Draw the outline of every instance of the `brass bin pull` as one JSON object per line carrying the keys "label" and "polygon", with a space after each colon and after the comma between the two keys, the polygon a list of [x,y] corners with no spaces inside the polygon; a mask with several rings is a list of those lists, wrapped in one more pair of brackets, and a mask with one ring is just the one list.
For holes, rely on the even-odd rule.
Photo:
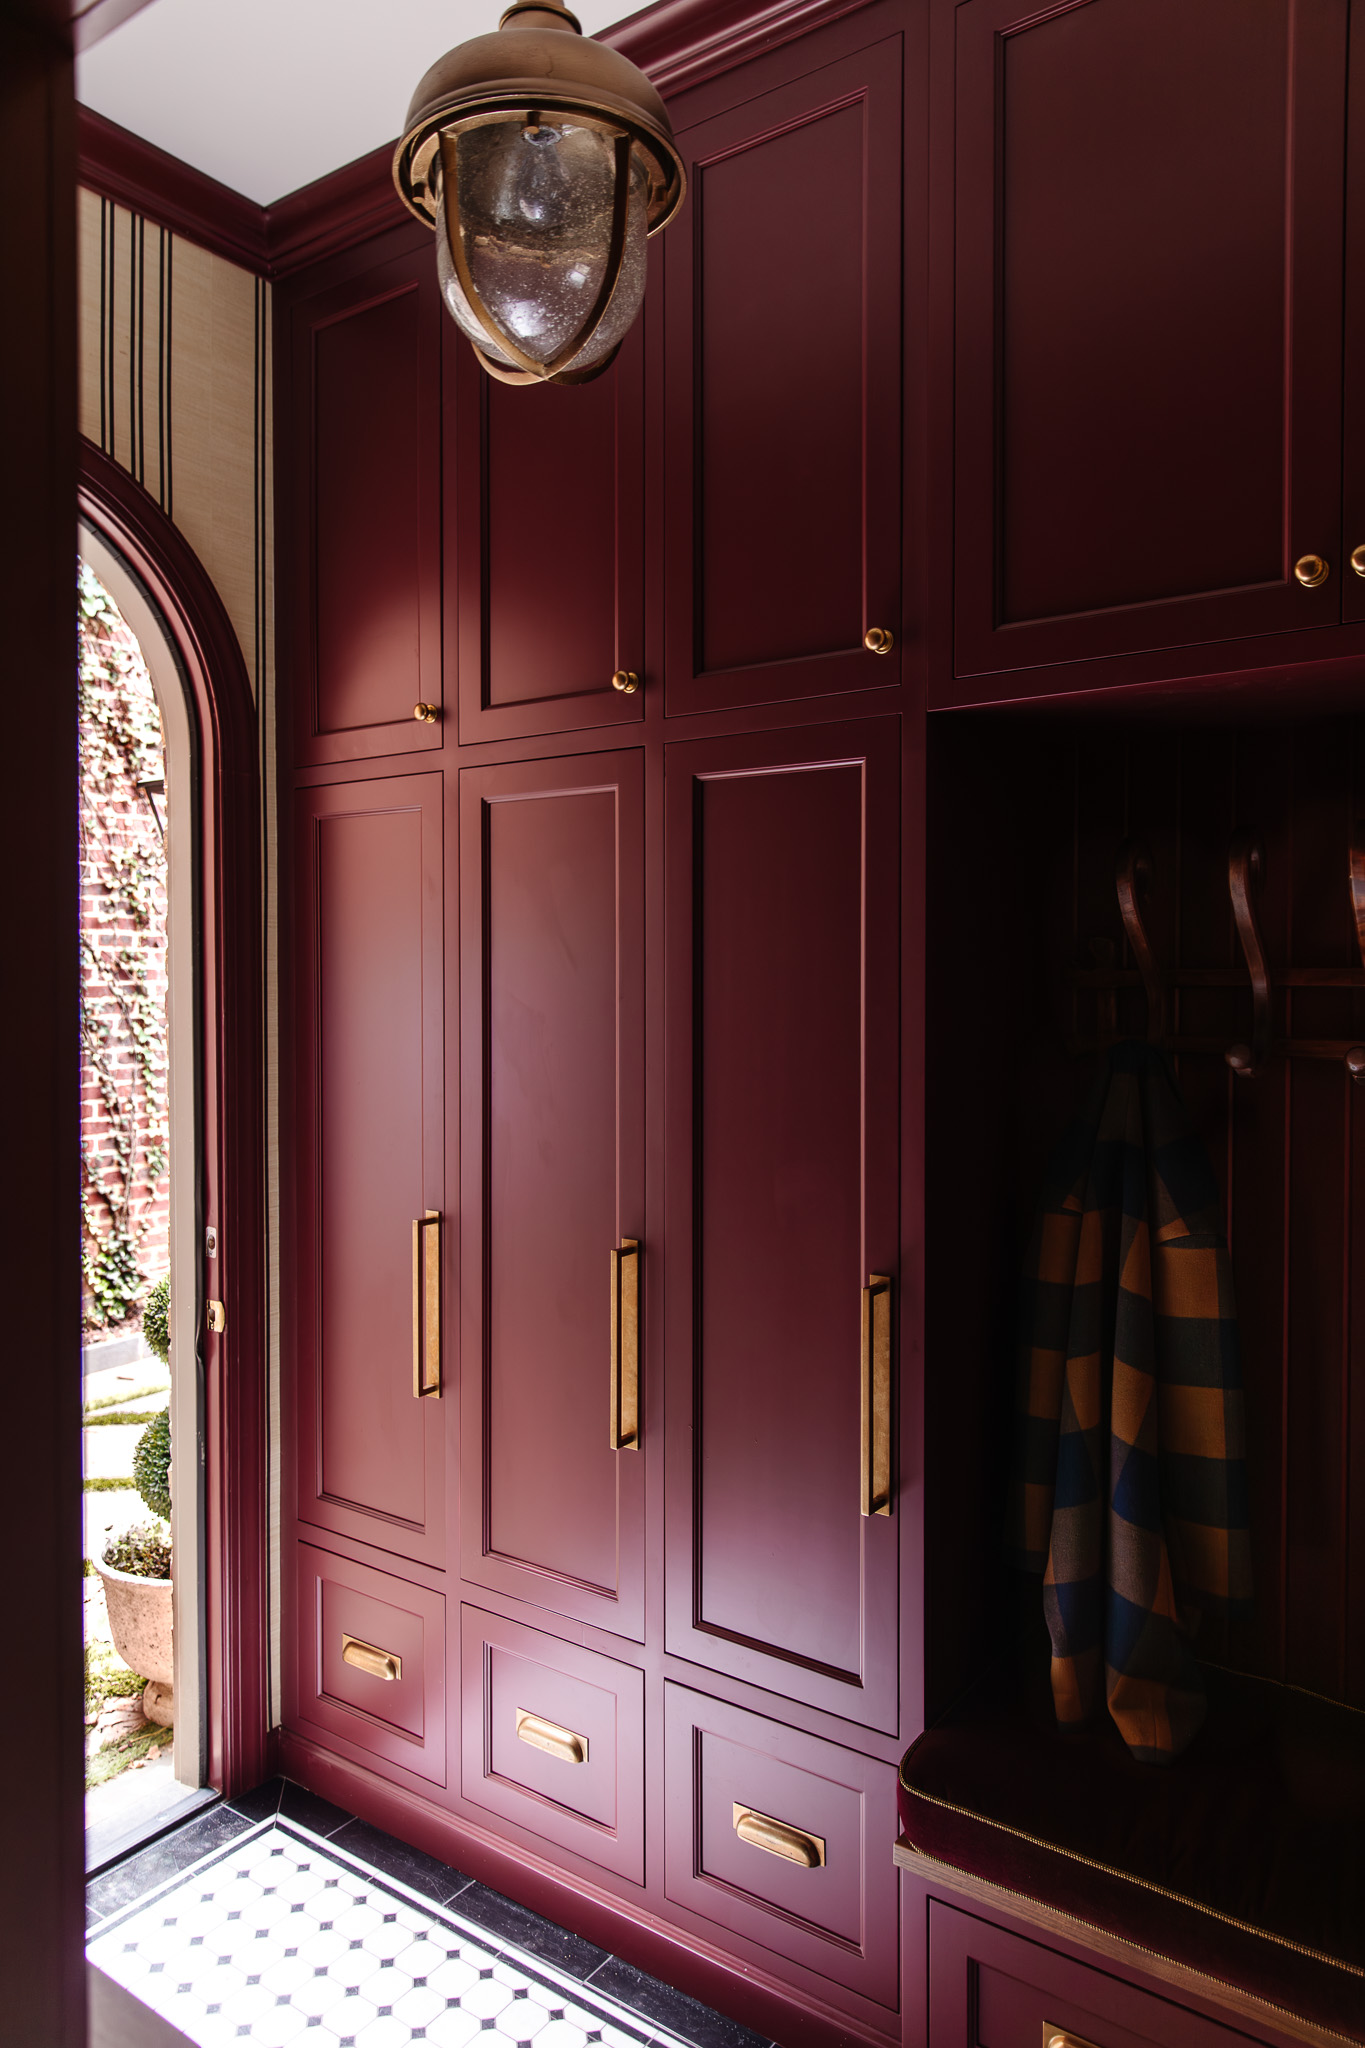
{"label": "brass bin pull", "polygon": [[430,1209],[413,1223],[413,1391],[414,1398],[441,1397],[441,1212]]}
{"label": "brass bin pull", "polygon": [[861,1512],[863,1516],[891,1514],[891,1278],[884,1274],[872,1274],[862,1292],[861,1341]]}
{"label": "brass bin pull", "polygon": [[826,1847],[824,1839],[733,1802],[732,1809],[734,1830],[741,1840],[772,1855],[806,1868],[824,1867],[826,1859]]}
{"label": "brass bin pull", "polygon": [[390,1682],[402,1679],[402,1662],[401,1657],[343,1633],[342,1661],[373,1677]]}
{"label": "brass bin pull", "polygon": [[610,1253],[610,1387],[609,1442],[612,1450],[639,1449],[639,1281],[641,1254],[638,1240],[624,1237],[619,1248]]}
{"label": "brass bin pull", "polygon": [[588,1760],[589,1739],[519,1707],[516,1711],[516,1733],[517,1739],[559,1759],[575,1764],[582,1764]]}
{"label": "brass bin pull", "polygon": [[1096,2048],[1096,2044],[1092,2043],[1067,2029],[1058,2029],[1054,2023],[1044,2021],[1042,2025],[1042,2048]]}

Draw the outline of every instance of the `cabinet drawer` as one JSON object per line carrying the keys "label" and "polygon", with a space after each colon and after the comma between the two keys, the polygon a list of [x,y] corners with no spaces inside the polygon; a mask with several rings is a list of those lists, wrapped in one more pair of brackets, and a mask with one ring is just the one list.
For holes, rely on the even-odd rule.
{"label": "cabinet drawer", "polygon": [[636,1669],[468,1605],[461,1610],[462,1726],[462,1789],[464,1797],[551,1842],[638,1884],[644,1881],[643,1778],[643,1674]]}
{"label": "cabinet drawer", "polygon": [[302,1542],[298,1546],[298,1711],[300,1718],[368,1754],[438,1784],[445,1785],[445,1605],[443,1596]]}
{"label": "cabinet drawer", "polygon": [[[898,1879],[888,1849],[897,1829],[894,1768],[670,1683],[665,1688],[666,1774],[666,1888],[670,1900],[850,1991],[894,2011],[898,2003]],[[849,2003],[831,1988],[834,2003]]]}
{"label": "cabinet drawer", "polygon": [[1053,2031],[1067,2031],[1092,2048],[1240,2048],[1247,2048],[1247,2036],[1158,1996],[934,1900],[930,1906],[930,2019],[928,2048],[1039,2048]]}

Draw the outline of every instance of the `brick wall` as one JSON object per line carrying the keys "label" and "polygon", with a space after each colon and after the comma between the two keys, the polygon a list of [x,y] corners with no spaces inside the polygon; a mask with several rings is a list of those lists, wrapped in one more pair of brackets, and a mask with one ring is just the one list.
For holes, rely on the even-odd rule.
{"label": "brick wall", "polygon": [[166,865],[161,833],[151,804],[138,783],[164,777],[163,739],[151,681],[135,640],[102,585],[82,563],[80,589],[81,1091],[83,1312],[87,1329],[104,1331],[134,1320],[148,1284],[167,1270],[168,1150],[166,1089]]}

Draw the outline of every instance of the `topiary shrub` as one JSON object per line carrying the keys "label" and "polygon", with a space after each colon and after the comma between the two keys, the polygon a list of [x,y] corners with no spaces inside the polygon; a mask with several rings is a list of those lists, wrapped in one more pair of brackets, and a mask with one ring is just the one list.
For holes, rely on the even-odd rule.
{"label": "topiary shrub", "polygon": [[150,1349],[163,1365],[169,1365],[170,1334],[169,1327],[169,1276],[163,1278],[149,1291],[142,1315],[142,1333]]}
{"label": "topiary shrub", "polygon": [[172,1574],[172,1555],[168,1531],[159,1525],[135,1525],[116,1537],[111,1534],[105,1544],[102,1561],[115,1570],[137,1576],[168,1580]]}
{"label": "topiary shrub", "polygon": [[133,1453],[133,1478],[138,1492],[151,1513],[168,1522],[171,1512],[170,1481],[171,1440],[169,1410],[158,1413],[142,1432]]}

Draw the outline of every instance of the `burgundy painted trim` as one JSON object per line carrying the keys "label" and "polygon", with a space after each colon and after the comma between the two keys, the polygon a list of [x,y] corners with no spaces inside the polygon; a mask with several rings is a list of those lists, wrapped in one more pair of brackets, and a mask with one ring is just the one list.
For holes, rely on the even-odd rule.
{"label": "burgundy painted trim", "polygon": [[263,1085],[260,824],[257,715],[240,647],[221,600],[198,557],[148,493],[110,458],[84,438],[80,447],[80,509],[130,563],[165,619],[184,670],[199,749],[203,1185],[198,1194],[219,1232],[218,1288],[227,1310],[225,1335],[198,1334],[205,1372],[205,1460],[208,1657],[208,1776],[228,1796],[261,1782],[267,1756],[268,1573],[264,1303]]}
{"label": "burgundy painted trim", "polygon": [[[259,205],[83,105],[78,110],[79,183],[260,276],[275,280],[405,222],[410,217],[393,187],[390,168],[394,144],[389,143],[266,207]],[[641,65],[662,90],[678,91],[865,5],[870,0],[768,0],[756,8],[753,0],[661,0],[600,37]],[[96,0],[89,15],[106,8],[135,10],[128,0]]]}

